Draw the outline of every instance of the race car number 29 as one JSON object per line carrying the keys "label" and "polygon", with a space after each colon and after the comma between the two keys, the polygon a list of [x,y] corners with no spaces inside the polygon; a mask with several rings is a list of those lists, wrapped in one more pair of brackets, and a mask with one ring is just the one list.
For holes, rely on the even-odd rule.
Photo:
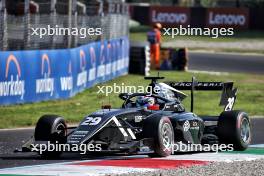
{"label": "race car number 29", "polygon": [[80,124],[83,125],[90,125],[91,126],[98,125],[101,121],[102,120],[101,117],[86,117],[86,119]]}

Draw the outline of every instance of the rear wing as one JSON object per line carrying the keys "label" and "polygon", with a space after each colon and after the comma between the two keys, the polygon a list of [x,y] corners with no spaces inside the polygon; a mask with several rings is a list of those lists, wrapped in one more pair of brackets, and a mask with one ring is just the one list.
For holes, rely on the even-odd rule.
{"label": "rear wing", "polygon": [[194,100],[193,93],[195,90],[198,91],[222,91],[222,93],[220,101],[219,106],[224,106],[224,111],[230,111],[232,110],[235,103],[237,92],[237,88],[233,88],[233,82],[198,82],[193,76],[192,81],[193,82],[166,82],[168,85],[178,90],[190,90],[191,92],[191,112],[193,112],[193,104]]}

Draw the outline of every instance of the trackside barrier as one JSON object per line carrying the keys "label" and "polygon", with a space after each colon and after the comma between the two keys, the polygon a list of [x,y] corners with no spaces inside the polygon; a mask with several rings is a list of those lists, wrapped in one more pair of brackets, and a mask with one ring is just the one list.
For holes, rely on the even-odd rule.
{"label": "trackside barrier", "polygon": [[115,78],[128,73],[129,55],[129,41],[127,37],[122,37],[122,38],[97,42],[92,43],[75,48],[70,49],[48,50],[11,51],[0,51],[0,105],[16,104],[21,103],[36,102],[46,100],[61,99],[65,99],[73,96],[77,93],[98,83],[101,83]]}

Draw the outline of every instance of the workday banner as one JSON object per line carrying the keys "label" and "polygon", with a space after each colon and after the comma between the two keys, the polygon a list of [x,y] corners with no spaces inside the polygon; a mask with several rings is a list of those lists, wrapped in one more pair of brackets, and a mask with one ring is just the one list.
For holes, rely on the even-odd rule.
{"label": "workday banner", "polygon": [[101,83],[115,78],[119,76],[127,74],[128,70],[129,56],[129,42],[127,37],[118,39],[101,41],[92,43],[71,49],[49,50],[19,51],[0,51],[0,105],[34,102],[46,100],[59,99],[63,99],[68,98],[98,83]]}

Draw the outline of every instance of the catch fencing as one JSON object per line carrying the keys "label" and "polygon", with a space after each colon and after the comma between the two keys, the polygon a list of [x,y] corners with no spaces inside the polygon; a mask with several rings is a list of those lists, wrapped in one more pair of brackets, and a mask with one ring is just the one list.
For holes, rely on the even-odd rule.
{"label": "catch fencing", "polygon": [[[15,50],[53,49],[72,48],[95,41],[116,39],[128,35],[129,29],[128,25],[129,17],[129,8],[127,4],[123,3],[110,3],[111,1],[87,1],[68,0],[51,0],[47,1],[41,0],[29,1],[26,5],[27,0],[23,3],[17,3],[11,4],[4,0],[0,0],[0,50],[6,51]],[[33,33],[32,28],[47,28],[48,24],[52,28],[68,28],[70,29],[75,28],[79,29],[84,28],[102,28],[102,35],[87,35],[84,39],[79,36],[67,35],[53,35],[49,36],[47,35],[42,38],[36,35],[32,35]]]}
{"label": "catch fencing", "polygon": [[[102,3],[90,5],[82,3],[71,7],[63,7],[68,5],[58,0],[56,5],[45,1],[36,5],[30,3],[29,9],[30,13],[26,13],[27,9],[22,4],[22,14],[7,14],[8,8],[4,8],[0,6],[0,46],[3,51],[0,50],[0,105],[16,104],[41,101],[45,100],[64,99],[74,96],[75,94],[95,85],[115,78],[119,76],[127,74],[128,70],[129,56],[128,21],[128,6],[123,3]],[[68,28],[101,28],[103,34],[88,36],[82,39],[78,36],[64,35],[66,36],[46,36],[41,39],[37,36],[31,36],[31,28],[47,27],[48,24],[52,27],[58,26]],[[73,13],[67,14],[64,9],[68,9]],[[20,11],[15,12],[20,13]]]}

